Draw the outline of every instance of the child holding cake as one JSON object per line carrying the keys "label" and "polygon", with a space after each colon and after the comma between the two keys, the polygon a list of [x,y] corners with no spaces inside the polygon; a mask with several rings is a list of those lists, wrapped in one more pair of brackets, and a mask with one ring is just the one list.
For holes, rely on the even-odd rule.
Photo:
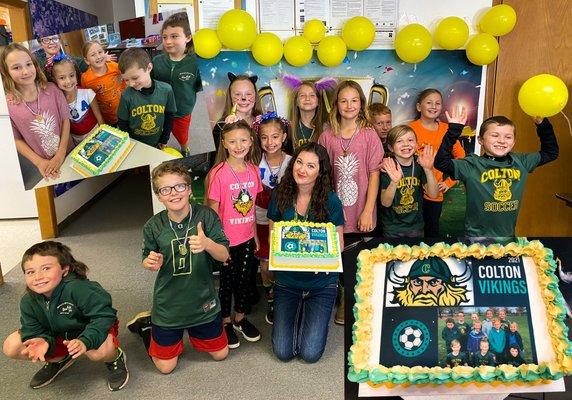
{"label": "child holding cake", "polygon": [[268,305],[265,319],[269,324],[273,324],[274,276],[268,269],[269,247],[269,234],[267,210],[270,199],[271,191],[277,187],[292,157],[283,151],[283,147],[288,135],[289,123],[285,118],[280,117],[274,112],[268,112],[255,118],[253,128],[259,138],[262,151],[262,158],[259,164],[260,176],[262,181],[263,191],[257,196],[256,205],[256,229],[259,245],[256,255],[260,261],[260,269],[262,281]]}
{"label": "child holding cake", "polygon": [[[272,336],[273,351],[280,360],[285,361],[298,357],[309,363],[317,362],[323,354],[327,340],[328,328],[337,293],[338,273],[324,273],[276,271],[274,310],[274,322]],[[343,236],[344,215],[342,203],[333,190],[331,167],[327,151],[324,147],[316,143],[310,142],[298,148],[288,166],[279,186],[273,193],[268,209],[271,232],[274,222],[295,220],[317,222],[330,222],[335,225],[340,239],[340,248],[344,247]]]}
{"label": "child holding cake", "polygon": [[104,120],[106,124],[115,126],[118,120],[117,113],[122,92],[126,86],[121,77],[118,64],[114,61],[110,61],[109,58],[99,43],[95,41],[89,41],[84,44],[82,49],[83,55],[89,67],[81,76],[81,87],[92,89],[96,94],[96,98]]}
{"label": "child holding cake", "polygon": [[197,59],[194,53],[190,27],[187,12],[180,12],[172,15],[162,24],[161,33],[165,52],[154,57],[152,74],[153,78],[170,84],[174,93],[177,109],[172,126],[172,132],[179,143],[183,154],[189,155],[189,129],[191,122],[191,114],[195,105],[197,92],[202,91],[202,81],[197,64]]}
{"label": "child holding cake", "polygon": [[9,358],[22,360],[29,359],[33,362],[45,362],[44,366],[33,377],[29,385],[35,389],[49,385],[57,376],[72,365],[82,354],[92,361],[105,363],[108,371],[107,386],[112,391],[120,390],[126,385],[129,375],[126,365],[126,357],[119,345],[117,312],[112,306],[111,295],[96,282],[87,279],[88,266],[74,258],[69,247],[54,241],[36,243],[24,253],[21,264],[27,286],[27,290],[20,301],[21,319],[21,328],[9,335],[4,342],[3,351]]}
{"label": "child holding cake", "polygon": [[515,228],[527,177],[535,168],[556,159],[558,155],[558,146],[552,126],[548,119],[535,118],[537,134],[540,140],[540,151],[532,153],[512,153],[516,140],[516,127],[511,120],[503,116],[493,116],[483,122],[479,131],[478,140],[483,149],[483,156],[472,154],[461,160],[452,160],[451,148],[460,135],[467,120],[467,112],[464,107],[460,110],[453,110],[451,114],[445,112],[449,122],[449,128],[438,151],[435,162],[436,168],[456,179],[463,181],[466,188],[467,208],[465,216],[465,236],[470,237],[500,237],[511,238],[515,236]]}
{"label": "child holding cake", "polygon": [[[222,266],[220,273],[220,284],[219,295],[221,303],[222,318],[228,339],[229,348],[236,348],[241,344],[234,330],[238,332],[248,341],[254,342],[260,340],[260,331],[245,317],[251,306],[253,269],[258,267],[254,259],[254,253],[259,248],[256,236],[255,205],[258,194],[263,190],[258,167],[251,162],[252,147],[256,139],[253,131],[245,120],[240,119],[225,125],[221,133],[221,144],[218,150],[215,165],[208,174],[207,203],[220,217],[224,231],[230,242],[230,257],[226,265]],[[233,298],[235,314],[231,319],[231,309]]]}
{"label": "child holding cake", "polygon": [[52,58],[51,78],[63,92],[68,103],[71,117],[70,122],[70,130],[71,136],[75,145],[79,144],[91,132],[101,124],[105,124],[97,102],[95,99],[95,92],[91,89],[78,88],[78,80],[79,72],[74,60],[63,54],[57,55]]}
{"label": "child holding cake", "polygon": [[423,229],[424,223],[422,212],[423,190],[433,196],[437,196],[438,190],[437,181],[432,171],[434,156],[432,145],[426,145],[418,156],[414,156],[417,149],[417,141],[415,133],[412,128],[406,125],[397,125],[390,130],[387,137],[387,143],[392,155],[383,160],[384,171],[381,176],[381,195],[383,231],[385,237],[423,237],[424,233]]}
{"label": "child holding cake", "polygon": [[73,143],[70,137],[70,114],[65,97],[55,84],[48,82],[37,61],[27,48],[16,43],[4,47],[0,57],[0,71],[3,83],[17,151],[37,168],[42,177],[46,179],[54,179],[60,176],[60,169],[66,156],[73,148]]}
{"label": "child holding cake", "polygon": [[217,261],[222,262],[228,259],[228,241],[223,232],[218,216],[208,207],[189,203],[192,182],[187,170],[177,162],[166,162],[155,168],[151,174],[153,189],[159,201],[167,208],[148,220],[143,229],[143,268],[157,273],[153,296],[153,306],[150,318],[148,313],[140,313],[128,325],[129,329],[140,334],[157,369],[165,374],[173,371],[183,350],[183,336],[186,329],[192,345],[196,350],[209,353],[214,360],[224,360],[228,354],[227,337],[222,324],[220,303],[217,296],[212,275],[212,266]]}
{"label": "child holding cake", "polygon": [[119,67],[122,77],[128,87],[121,95],[118,112],[118,128],[129,133],[130,137],[153,147],[163,148],[169,139],[174,117],[177,109],[172,88],[168,83],[154,80],[151,76],[153,65],[147,52],[139,48],[129,48],[122,53],[119,60]]}

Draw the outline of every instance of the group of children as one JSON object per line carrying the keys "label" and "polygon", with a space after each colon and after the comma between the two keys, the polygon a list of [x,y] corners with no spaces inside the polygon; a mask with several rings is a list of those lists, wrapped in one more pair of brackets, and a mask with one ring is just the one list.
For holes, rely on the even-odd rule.
{"label": "group of children", "polygon": [[525,362],[523,358],[524,348],[522,337],[518,330],[518,323],[507,319],[506,309],[500,308],[495,318],[493,309],[488,309],[485,314],[486,320],[480,321],[478,313],[471,313],[472,324],[465,322],[465,316],[463,311],[457,312],[457,321],[450,317],[445,320],[445,326],[442,331],[441,337],[445,342],[445,349],[451,349],[442,365],[447,367],[468,366],[477,367],[483,365],[494,366],[502,364],[509,364],[517,367]]}
{"label": "group of children", "polygon": [[157,55],[152,60],[144,49],[130,48],[121,53],[118,63],[112,60],[116,57],[108,55],[98,42],[90,41],[82,45],[83,59],[67,55],[62,51],[59,35],[38,39],[43,49],[37,57],[21,44],[12,44],[3,48],[0,57],[0,69],[8,104],[8,108],[13,128],[17,151],[37,168],[42,177],[48,179],[57,178],[66,155],[90,133],[101,124],[111,125],[129,133],[131,137],[151,146],[160,148],[164,147],[172,133],[179,142],[184,153],[189,153],[188,133],[197,92],[203,89],[196,58],[191,49],[191,33],[186,13],[177,13],[170,16],[164,23],[161,29],[164,53]]}

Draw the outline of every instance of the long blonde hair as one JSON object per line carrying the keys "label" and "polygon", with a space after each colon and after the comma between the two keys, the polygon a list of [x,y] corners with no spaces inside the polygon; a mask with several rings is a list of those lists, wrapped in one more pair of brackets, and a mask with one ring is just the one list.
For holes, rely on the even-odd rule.
{"label": "long blonde hair", "polygon": [[22,51],[29,55],[36,71],[35,81],[37,85],[41,90],[46,90],[48,83],[48,81],[37,60],[30,50],[18,43],[13,43],[4,47],[0,54],[0,73],[2,77],[3,85],[5,93],[10,95],[18,102],[23,101],[23,96],[17,88],[15,83],[10,74],[8,66],[6,63],[6,59],[9,54],[15,51]]}
{"label": "long blonde hair", "polygon": [[360,98],[360,110],[356,120],[358,128],[368,127],[373,129],[373,126],[369,120],[369,117],[366,105],[366,100],[365,95],[361,87],[357,82],[350,80],[343,81],[337,86],[333,96],[332,105],[329,117],[330,127],[335,135],[341,135],[341,116],[339,113],[337,104],[339,95],[341,91],[347,88],[355,89],[358,93]]}

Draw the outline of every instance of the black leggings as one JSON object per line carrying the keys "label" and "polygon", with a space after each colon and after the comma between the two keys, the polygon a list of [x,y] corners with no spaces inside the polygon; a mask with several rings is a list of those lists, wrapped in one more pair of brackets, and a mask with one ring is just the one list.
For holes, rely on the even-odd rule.
{"label": "black leggings", "polygon": [[250,293],[251,271],[254,258],[254,253],[255,243],[253,238],[245,242],[235,246],[230,246],[230,259],[226,265],[221,266],[219,295],[221,306],[221,314],[222,318],[229,318],[231,314],[232,299],[234,294],[234,309],[236,313],[248,313],[250,310]]}
{"label": "black leggings", "polygon": [[443,202],[430,201],[424,198],[423,201],[423,209],[424,227],[424,231],[425,237],[431,238],[435,238],[440,236],[439,222],[442,209]]}

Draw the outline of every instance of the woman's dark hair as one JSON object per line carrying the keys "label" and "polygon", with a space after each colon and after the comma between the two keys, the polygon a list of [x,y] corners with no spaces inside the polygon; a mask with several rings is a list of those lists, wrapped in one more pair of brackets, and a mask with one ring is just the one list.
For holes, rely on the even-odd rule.
{"label": "woman's dark hair", "polygon": [[34,255],[47,256],[53,256],[57,259],[62,268],[68,265],[70,274],[72,271],[80,279],[86,279],[88,270],[88,267],[83,263],[74,258],[69,247],[57,241],[46,241],[35,244],[25,251],[21,261],[22,270],[24,271],[24,264],[32,259]]}
{"label": "woman's dark hair", "polygon": [[315,142],[310,142],[298,147],[288,165],[277,189],[276,197],[278,208],[281,214],[284,214],[285,210],[295,204],[298,194],[298,187],[293,175],[293,168],[301,152],[307,152],[316,154],[319,162],[319,170],[317,178],[312,190],[311,198],[307,214],[312,216],[312,220],[316,222],[328,222],[328,208],[327,206],[329,194],[333,191],[333,180],[329,156],[325,147]]}

